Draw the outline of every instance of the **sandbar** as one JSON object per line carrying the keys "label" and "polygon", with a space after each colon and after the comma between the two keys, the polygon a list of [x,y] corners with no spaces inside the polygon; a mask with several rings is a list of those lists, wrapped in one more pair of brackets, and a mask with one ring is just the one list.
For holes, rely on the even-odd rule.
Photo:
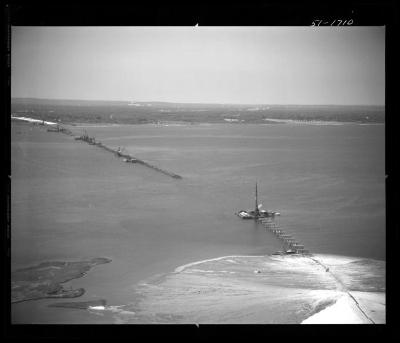
{"label": "sandbar", "polygon": [[[176,268],[173,272],[145,280],[135,287],[131,303],[111,309],[116,323],[199,324],[273,324],[328,323],[357,323],[368,324],[385,322],[385,306],[384,263],[359,258],[351,259],[317,256],[312,257],[325,262],[320,264],[308,257],[296,256],[226,256],[192,263]],[[367,286],[359,283],[363,274],[372,282]],[[330,262],[330,268],[336,269],[335,274],[326,271],[326,261]],[[351,270],[354,279],[350,279],[350,273],[344,274],[345,270]],[[375,279],[370,279],[373,273],[377,274]],[[339,278],[345,274],[344,283]],[[362,292],[359,287],[364,287]]]}
{"label": "sandbar", "polygon": [[63,288],[62,283],[84,276],[94,266],[111,262],[109,258],[94,258],[88,261],[65,262],[61,261],[51,261],[43,262],[37,265],[19,269],[11,272],[11,303],[16,303],[24,301],[41,299],[46,298],[74,298],[83,295],[85,291],[83,288],[73,289],[67,289]]}

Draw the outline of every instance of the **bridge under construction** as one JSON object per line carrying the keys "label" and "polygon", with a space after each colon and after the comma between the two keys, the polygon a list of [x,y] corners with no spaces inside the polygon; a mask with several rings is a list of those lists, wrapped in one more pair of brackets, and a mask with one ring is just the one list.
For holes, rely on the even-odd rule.
{"label": "bridge under construction", "polygon": [[[87,133],[85,129],[84,133],[80,136],[76,136],[69,130],[65,128],[58,124],[56,126],[51,124],[51,128],[47,129],[48,132],[57,132],[65,134],[74,137],[74,139],[79,141],[86,142],[87,144],[96,146],[114,154],[119,158],[122,158],[124,162],[127,162],[140,164],[159,172],[176,179],[182,179],[182,176],[168,171],[149,163],[145,161],[122,152],[120,148],[114,149],[105,145],[99,141],[96,141],[95,137],[90,137]],[[43,122],[42,126],[43,125],[48,125]]]}
{"label": "bridge under construction", "polygon": [[289,251],[293,253],[307,255],[311,255],[309,250],[305,249],[304,245],[299,243],[291,234],[287,234],[281,227],[277,225],[273,218],[258,218],[257,221],[263,224],[266,229],[271,232],[280,240],[281,240],[284,246],[284,251],[283,249],[282,254],[287,254]]}

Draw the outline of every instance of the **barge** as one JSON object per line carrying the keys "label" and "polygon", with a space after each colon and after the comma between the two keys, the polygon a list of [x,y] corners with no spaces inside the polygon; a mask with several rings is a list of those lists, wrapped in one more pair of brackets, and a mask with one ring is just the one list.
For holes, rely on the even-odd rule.
{"label": "barge", "polygon": [[255,209],[253,210],[241,210],[235,214],[241,218],[242,219],[251,219],[268,218],[278,216],[281,214],[279,212],[273,211],[261,210],[262,204],[258,204],[258,194],[257,183],[256,181],[255,194]]}

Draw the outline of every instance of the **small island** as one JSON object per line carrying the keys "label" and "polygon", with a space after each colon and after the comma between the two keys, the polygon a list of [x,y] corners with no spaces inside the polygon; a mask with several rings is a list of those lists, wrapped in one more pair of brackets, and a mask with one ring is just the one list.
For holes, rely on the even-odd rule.
{"label": "small island", "polygon": [[64,289],[62,283],[84,276],[94,266],[111,262],[111,259],[105,258],[94,258],[88,261],[65,262],[59,261],[51,261],[43,262],[37,265],[16,270],[11,273],[11,303],[16,303],[24,301],[48,298],[74,298],[82,295],[86,292],[83,288],[73,289]]}

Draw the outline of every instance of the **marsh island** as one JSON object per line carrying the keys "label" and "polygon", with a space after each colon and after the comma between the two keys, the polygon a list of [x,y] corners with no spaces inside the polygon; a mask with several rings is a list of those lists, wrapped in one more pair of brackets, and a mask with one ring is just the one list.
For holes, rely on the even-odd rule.
{"label": "marsh island", "polygon": [[79,278],[85,275],[94,266],[111,262],[111,259],[105,258],[94,258],[88,261],[65,262],[61,261],[51,261],[43,262],[37,265],[15,270],[11,274],[11,302],[15,303],[24,301],[41,299],[46,298],[74,298],[83,295],[85,291],[83,288],[73,289],[65,289],[62,284],[73,279]]}

